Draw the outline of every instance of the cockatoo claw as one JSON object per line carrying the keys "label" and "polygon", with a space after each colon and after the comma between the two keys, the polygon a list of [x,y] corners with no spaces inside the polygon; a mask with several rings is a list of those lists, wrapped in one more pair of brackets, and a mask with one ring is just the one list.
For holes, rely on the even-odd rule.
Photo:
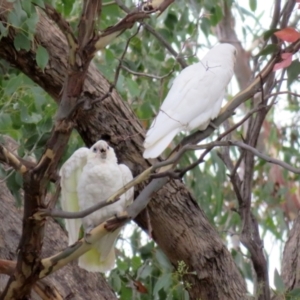
{"label": "cockatoo claw", "polygon": [[88,241],[88,239],[91,235],[90,231],[93,229],[93,226],[89,226],[85,231],[84,236],[84,241],[88,244],[92,244],[92,243]]}

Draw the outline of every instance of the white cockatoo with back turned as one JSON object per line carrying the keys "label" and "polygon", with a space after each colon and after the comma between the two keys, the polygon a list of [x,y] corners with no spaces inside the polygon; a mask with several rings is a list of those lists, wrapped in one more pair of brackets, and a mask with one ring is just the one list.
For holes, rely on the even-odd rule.
{"label": "white cockatoo with back turned", "polygon": [[220,44],[213,47],[204,57],[200,62],[187,67],[181,71],[174,81],[158,113],[146,135],[144,143],[145,150],[143,154],[144,158],[154,158],[159,156],[167,147],[176,135],[182,131],[190,131],[196,128],[200,130],[206,129],[210,122],[217,117],[221,109],[221,105],[225,94],[225,90],[233,75],[236,56],[236,48],[230,44]]}
{"label": "white cockatoo with back turned", "polygon": [[[77,150],[73,154],[63,165],[60,170],[61,182],[61,198],[62,210],[70,212],[76,212],[84,210],[100,202],[104,202],[107,199],[115,192],[121,188],[133,178],[130,170],[126,165],[117,163],[117,159],[113,148],[108,145],[106,141],[100,140],[93,145],[90,149],[84,147]],[[83,229],[85,236],[92,229],[107,219],[123,211],[133,200],[133,187],[121,196],[117,202],[104,207],[81,219],[66,219],[66,227],[69,237],[69,245],[74,244],[79,238]],[[80,267],[91,272],[105,272],[110,270],[114,267],[115,259],[115,252],[114,248],[117,237],[121,228],[106,235],[94,244],[92,249],[79,257],[78,263]]]}

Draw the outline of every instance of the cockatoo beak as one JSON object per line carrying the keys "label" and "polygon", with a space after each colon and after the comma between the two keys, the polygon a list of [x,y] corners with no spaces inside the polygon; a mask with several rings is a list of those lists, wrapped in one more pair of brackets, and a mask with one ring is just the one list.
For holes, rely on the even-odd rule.
{"label": "cockatoo beak", "polygon": [[99,154],[101,159],[106,159],[107,157],[107,149],[103,148],[101,148]]}

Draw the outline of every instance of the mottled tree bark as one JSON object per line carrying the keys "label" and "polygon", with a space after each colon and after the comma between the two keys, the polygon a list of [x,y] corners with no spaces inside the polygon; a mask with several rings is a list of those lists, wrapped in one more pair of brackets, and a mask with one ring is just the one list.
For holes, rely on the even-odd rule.
{"label": "mottled tree bark", "polygon": [[285,286],[289,291],[300,287],[300,272],[299,274],[300,266],[300,251],[299,253],[300,245],[300,213],[294,221],[293,226],[289,234],[288,239],[285,245],[282,261],[282,278],[285,284]]}
{"label": "mottled tree bark", "polygon": [[[68,297],[69,300],[76,299],[93,299],[110,300],[117,299],[114,293],[100,274],[89,273],[78,267],[76,262],[73,263],[49,276],[46,280],[55,287],[64,298]],[[0,186],[0,218],[1,222],[0,231],[0,259],[15,260],[17,249],[21,235],[23,209],[17,209],[15,205],[15,200],[3,182]],[[47,257],[56,253],[67,246],[67,237],[66,233],[59,224],[49,219],[46,226],[46,233],[43,247],[42,256]],[[0,274],[0,295],[8,279],[8,275]],[[37,300],[41,299],[34,291],[31,296],[31,299]]]}
{"label": "mottled tree bark", "polygon": [[[184,279],[193,285],[189,291],[191,299],[231,299],[247,299],[245,283],[233,261],[232,257],[215,229],[211,226],[206,217],[184,184],[177,180],[170,180],[153,198],[148,206],[153,232],[153,237],[175,267],[179,261],[184,261],[191,271],[195,271],[196,275],[189,275]],[[135,176],[149,166],[149,162],[142,158],[144,131],[139,121],[127,105],[113,89],[112,95],[100,103],[96,103],[92,109],[82,109],[88,107],[91,102],[101,98],[109,89],[109,83],[99,72],[94,65],[90,65],[81,100],[84,104],[76,116],[76,128],[85,142],[89,146],[101,138],[108,139],[116,151],[119,161],[128,165]],[[65,78],[67,62],[67,45],[62,34],[53,23],[42,15],[36,32],[35,42],[42,45],[47,49],[50,56],[49,64],[43,73],[36,65],[34,47],[29,52],[23,51],[17,52],[14,48],[12,34],[0,41],[0,57],[8,61],[27,75],[43,88],[57,101],[60,92]],[[147,229],[146,215],[142,212],[135,221],[142,229]],[[144,187],[144,183],[135,188],[136,194]]]}

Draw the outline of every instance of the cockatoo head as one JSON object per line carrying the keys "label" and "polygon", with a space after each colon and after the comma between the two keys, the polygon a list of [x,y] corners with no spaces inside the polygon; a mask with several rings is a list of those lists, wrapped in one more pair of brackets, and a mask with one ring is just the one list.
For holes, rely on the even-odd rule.
{"label": "cockatoo head", "polygon": [[[226,43],[222,43],[215,46],[211,49],[206,57],[208,56],[212,58],[214,62],[217,62],[219,60],[224,63],[224,57],[228,62],[229,63],[234,65],[236,61],[237,50],[233,45]],[[228,59],[229,57],[229,61]]]}
{"label": "cockatoo head", "polygon": [[94,144],[90,149],[91,153],[89,156],[89,158],[95,158],[103,160],[108,159],[106,160],[118,162],[113,148],[108,145],[106,141],[102,140],[100,140]]}

